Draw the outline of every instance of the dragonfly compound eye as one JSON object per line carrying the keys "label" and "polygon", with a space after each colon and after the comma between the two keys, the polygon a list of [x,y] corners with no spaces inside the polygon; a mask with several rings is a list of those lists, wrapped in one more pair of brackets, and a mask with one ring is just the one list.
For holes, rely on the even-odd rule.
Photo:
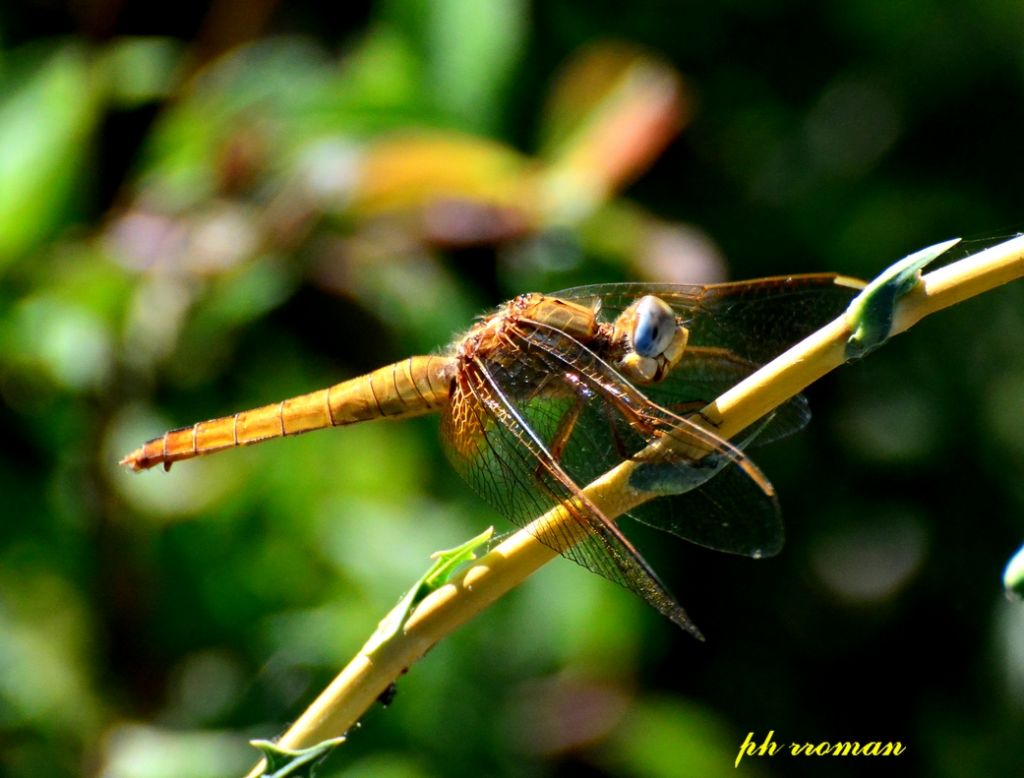
{"label": "dragonfly compound eye", "polygon": [[649,295],[639,300],[636,307],[632,345],[635,352],[643,357],[656,358],[665,352],[671,344],[675,336],[677,324],[673,311],[665,302],[657,297]]}

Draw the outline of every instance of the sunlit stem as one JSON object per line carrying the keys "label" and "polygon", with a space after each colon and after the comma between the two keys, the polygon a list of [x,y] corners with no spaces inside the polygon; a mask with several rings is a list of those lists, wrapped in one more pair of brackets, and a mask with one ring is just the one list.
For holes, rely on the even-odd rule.
{"label": "sunlit stem", "polygon": [[[420,604],[397,635],[370,654],[361,651],[278,741],[288,748],[306,747],[349,731],[382,692],[434,644],[495,601],[557,555],[558,544],[565,541],[568,532],[583,533],[569,513],[559,505],[518,532]],[[719,397],[702,411],[719,435],[729,439],[845,361],[845,344],[850,334],[845,315],[828,324]],[[892,335],[906,330],[929,314],[1024,276],[1024,235],[1004,242],[931,273],[898,303]],[[609,518],[615,518],[651,498],[629,487],[629,477],[635,465],[626,461],[587,486],[582,492]],[[258,765],[248,776],[257,778],[262,770]]]}
{"label": "sunlit stem", "polygon": [[[846,361],[845,347],[849,332],[844,315],[816,332],[726,392],[704,410],[703,414],[718,425],[715,430],[723,437],[729,438]],[[897,304],[891,336],[902,333],[928,315],[1024,276],[1024,236],[1019,236],[924,275],[920,283]]]}

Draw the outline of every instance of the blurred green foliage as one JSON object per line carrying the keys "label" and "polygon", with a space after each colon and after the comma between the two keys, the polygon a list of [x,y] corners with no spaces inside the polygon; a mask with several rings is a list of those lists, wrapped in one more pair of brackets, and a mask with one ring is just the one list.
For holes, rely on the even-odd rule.
{"label": "blurred green foliage", "polygon": [[[443,464],[433,420],[368,425],[287,440],[133,478],[116,468],[117,457],[167,428],[309,391],[409,354],[441,348],[477,314],[518,292],[633,277],[686,282],[821,270],[869,277],[898,257],[953,235],[990,237],[1020,229],[1020,129],[1024,124],[1024,6],[1007,0],[978,3],[629,3],[392,0],[342,10],[264,2],[144,10],[136,3],[11,4],[0,11],[0,585],[0,772],[12,776],[100,775],[111,778],[240,775],[254,758],[247,739],[273,736],[313,698],[426,568],[428,555],[499,522]],[[795,740],[902,740],[906,755],[872,767],[917,776],[1015,775],[1024,764],[1024,615],[1003,597],[1000,572],[1020,543],[1024,502],[1024,293],[1018,284],[937,316],[810,390],[819,418],[803,435],[757,452],[783,502],[790,542],[778,559],[756,562],[658,542],[649,556],[710,640],[699,645],[617,588],[558,561],[433,651],[400,682],[393,706],[372,711],[323,769],[336,776],[560,775],[703,776],[729,773],[747,731]],[[860,761],[748,761],[762,775],[860,775]]]}

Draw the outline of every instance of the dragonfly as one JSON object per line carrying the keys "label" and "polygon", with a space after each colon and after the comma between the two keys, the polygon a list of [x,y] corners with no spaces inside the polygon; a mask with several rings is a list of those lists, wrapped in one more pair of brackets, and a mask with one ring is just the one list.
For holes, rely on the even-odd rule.
{"label": "dragonfly", "polygon": [[572,518],[561,535],[535,532],[537,539],[580,565],[633,591],[670,620],[699,637],[698,629],[628,536],[626,522],[613,521],[583,493],[586,485],[623,462],[634,462],[629,487],[658,496],[629,511],[630,518],[708,548],[758,558],[778,553],[785,534],[774,488],[745,452],[748,446],[776,440],[802,428],[810,418],[806,400],[798,394],[731,441],[719,436],[700,409],[743,378],[844,311],[863,283],[836,274],[811,274],[707,285],[616,283],[577,287],[549,294],[523,293],[484,316],[440,354],[414,356],[331,386],[282,401],[168,431],[125,456],[120,464],[137,471],[286,436],[378,419],[399,419],[439,412],[443,445],[453,466],[481,497],[514,524],[523,528],[555,506],[562,506]]}

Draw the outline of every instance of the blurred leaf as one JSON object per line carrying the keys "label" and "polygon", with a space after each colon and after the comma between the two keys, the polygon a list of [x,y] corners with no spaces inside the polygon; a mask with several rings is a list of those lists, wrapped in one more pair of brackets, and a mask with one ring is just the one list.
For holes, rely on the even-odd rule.
{"label": "blurred leaf", "polygon": [[530,199],[524,196],[528,161],[516,152],[498,143],[470,136],[438,132],[408,132],[377,141],[368,149],[362,162],[360,179],[354,195],[353,209],[365,215],[424,206],[437,200],[450,199],[467,200],[514,207]]}
{"label": "blurred leaf", "polygon": [[498,126],[504,93],[511,80],[512,71],[518,60],[526,30],[528,7],[524,0],[434,0],[429,3],[429,35],[430,47],[428,55],[433,91],[439,103],[449,112],[460,119],[464,128],[482,132],[492,131]]}
{"label": "blurred leaf", "polygon": [[399,31],[418,51],[425,80],[421,87],[460,129],[482,132],[494,130],[499,124],[504,95],[524,46],[529,9],[524,0],[491,0],[482,3],[475,0],[387,0],[380,4],[380,18],[390,27]]}
{"label": "blurred leaf", "polygon": [[734,760],[740,743],[714,710],[676,700],[664,699],[639,703],[629,713],[606,749],[612,763],[634,778],[671,778],[735,776]]}
{"label": "blurred leaf", "polygon": [[0,104],[0,268],[31,249],[47,236],[67,218],[66,207],[88,147],[87,141],[98,119],[98,85],[88,57],[81,46],[66,43],[37,64],[28,64],[28,52],[22,52],[22,60],[15,71],[8,70],[0,89],[6,96]]}
{"label": "blurred leaf", "polygon": [[382,108],[389,106],[395,108],[405,105],[414,106],[422,102],[422,64],[406,38],[390,26],[382,24],[372,28],[345,59],[343,65],[343,78],[340,85],[350,94],[353,103]]}
{"label": "blurred leaf", "polygon": [[[830,591],[841,603],[853,605],[896,600],[919,575],[929,556],[930,529],[919,511],[912,505],[871,505],[871,498],[865,497],[864,504],[870,508],[844,521],[834,521],[827,532],[817,532],[810,549],[808,571],[817,575],[826,591]],[[828,512],[835,517],[841,515],[841,508],[833,508]]]}
{"label": "blurred leaf", "polygon": [[335,255],[327,255],[315,272],[317,282],[325,288],[356,301],[367,310],[376,313],[388,328],[403,335],[402,350],[423,353],[447,344],[455,334],[467,327],[483,305],[461,279],[435,257],[402,243],[393,230],[375,229],[371,226],[345,243]]}
{"label": "blurred leaf", "polygon": [[215,280],[203,302],[203,315],[210,318],[212,326],[223,326],[234,327],[253,321],[277,307],[293,293],[296,284],[293,269],[276,257],[263,257],[238,268],[237,272]]}
{"label": "blurred leaf", "polygon": [[44,372],[49,379],[63,388],[76,392],[96,390],[105,385],[112,374],[115,347],[110,326],[88,308],[80,303],[66,301],[54,293],[27,297],[16,308],[6,335],[5,356],[24,365],[31,365]]}
{"label": "blurred leaf", "polygon": [[41,544],[8,546],[0,560],[0,729],[22,729],[27,725],[73,737],[89,738],[101,720],[104,703],[93,689],[88,657],[91,652],[89,614],[75,587],[52,569],[54,550]]}
{"label": "blurred leaf", "polygon": [[189,89],[160,116],[143,148],[141,184],[148,206],[178,211],[217,195],[224,152],[242,137],[250,146],[269,146],[275,153],[270,160],[257,160],[261,165],[280,166],[284,142],[294,136],[283,131],[282,122],[330,80],[329,59],[317,46],[295,39],[278,39],[244,46],[217,60],[193,77]]}
{"label": "blurred leaf", "polygon": [[273,38],[239,48],[211,64],[193,78],[189,89],[160,117],[145,147],[143,183],[152,205],[179,208],[198,204],[217,192],[219,160],[237,139],[264,152],[256,160],[263,176],[288,170],[312,143],[328,140],[353,144],[357,139],[400,127],[434,123],[421,88],[420,64],[404,37],[385,26],[377,26],[343,60],[340,67],[325,52],[305,39]]}
{"label": "blurred leaf", "polygon": [[689,118],[690,110],[680,77],[670,66],[632,47],[620,44],[599,44],[572,59],[556,82],[545,109],[541,133],[541,156],[549,162],[544,183],[545,205],[549,217],[557,222],[575,222],[648,167]]}
{"label": "blurred leaf", "polygon": [[335,778],[432,778],[439,774],[435,771],[429,770],[419,764],[424,760],[424,754],[420,753],[403,755],[389,752],[380,748],[376,753],[347,765],[339,771],[333,774]]}
{"label": "blurred leaf", "polygon": [[109,87],[110,100],[123,108],[132,108],[145,103],[168,97],[175,84],[183,48],[180,43],[169,38],[153,37],[127,37],[114,40],[103,53],[100,63]]}
{"label": "blurred leaf", "polygon": [[175,731],[171,729],[131,724],[120,724],[110,729],[103,741],[104,759],[99,774],[113,778],[178,778],[183,775],[192,778],[221,778],[242,773],[251,761],[251,753],[236,733],[208,731]]}

